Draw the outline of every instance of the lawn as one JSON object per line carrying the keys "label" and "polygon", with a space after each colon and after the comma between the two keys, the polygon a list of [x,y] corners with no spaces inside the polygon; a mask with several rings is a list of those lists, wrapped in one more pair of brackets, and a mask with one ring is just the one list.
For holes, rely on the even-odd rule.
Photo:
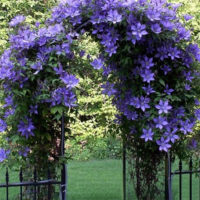
{"label": "lawn", "polygon": [[[68,164],[68,185],[67,200],[122,200],[122,162],[119,160],[95,160],[91,161],[87,161],[83,162],[73,161]],[[183,175],[183,200],[189,200],[189,175]],[[178,180],[179,182],[178,176],[173,176],[173,200],[179,200],[178,190],[179,192]],[[195,200],[199,199],[199,179],[193,176],[193,199]],[[14,200],[17,193],[20,189],[14,188],[10,190],[10,200]],[[10,173],[10,182],[18,180],[17,173]],[[0,188],[0,200],[5,200],[5,190]],[[5,171],[3,168],[1,171],[0,182],[4,182],[5,178]],[[177,164],[172,168],[177,169]]]}

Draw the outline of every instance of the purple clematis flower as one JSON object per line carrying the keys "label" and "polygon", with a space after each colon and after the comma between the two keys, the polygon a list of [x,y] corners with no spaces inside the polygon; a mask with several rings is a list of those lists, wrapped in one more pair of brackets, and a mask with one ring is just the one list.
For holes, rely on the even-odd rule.
{"label": "purple clematis flower", "polygon": [[3,162],[6,158],[7,160],[8,154],[10,154],[10,153],[9,149],[7,152],[6,150],[1,148],[0,151],[0,162]]}
{"label": "purple clematis flower", "polygon": [[154,73],[151,72],[151,70],[142,70],[142,73],[141,71],[140,75],[143,79],[144,82],[150,83],[150,82],[155,80],[154,77]]}
{"label": "purple clematis flower", "polygon": [[167,139],[173,143],[175,143],[175,141],[179,139],[179,136],[175,134],[178,130],[178,128],[174,128],[172,131],[169,127],[165,133],[164,132],[164,137],[165,135]]}
{"label": "purple clematis flower", "polygon": [[187,22],[188,21],[194,18],[193,16],[186,14],[185,16],[184,14],[184,18]]}
{"label": "purple clematis flower", "polygon": [[200,119],[200,109],[196,109],[195,112],[195,116],[199,121]]}
{"label": "purple clematis flower", "polygon": [[22,136],[25,136],[27,140],[30,136],[34,136],[33,130],[35,129],[35,128],[31,119],[29,118],[27,118],[26,121],[27,122],[25,122],[21,120],[19,123],[18,128],[18,132],[20,132]]}
{"label": "purple clematis flower", "polygon": [[181,121],[180,124],[180,131],[184,133],[185,136],[187,133],[191,133],[194,126],[194,123],[192,123],[188,120],[184,121]]}
{"label": "purple clematis flower", "polygon": [[6,130],[7,126],[6,122],[1,119],[0,120],[0,132],[4,132]]}
{"label": "purple clematis flower", "polygon": [[151,140],[152,142],[154,133],[151,128],[147,128],[149,129],[143,129],[143,135],[141,137],[143,140],[144,138],[146,143],[148,141]]}
{"label": "purple clematis flower", "polygon": [[155,89],[154,91],[153,89],[150,85],[150,84],[146,87],[142,87],[146,94],[149,95],[152,93],[155,93]]}
{"label": "purple clematis flower", "polygon": [[174,92],[174,90],[169,88],[169,86],[167,84],[166,87],[164,91],[166,94],[171,95],[172,92]]}
{"label": "purple clematis flower", "polygon": [[27,157],[28,153],[30,152],[30,148],[29,147],[25,147],[24,149],[19,151],[19,155],[22,156]]}
{"label": "purple clematis flower", "polygon": [[11,20],[11,22],[9,24],[10,27],[14,27],[20,24],[25,21],[26,18],[24,17],[25,16],[19,15],[17,16]]}
{"label": "purple clematis flower", "polygon": [[30,108],[29,113],[30,111],[31,116],[33,114],[38,114],[38,106],[36,104],[35,106],[31,105]]}
{"label": "purple clematis flower", "polygon": [[61,78],[62,81],[66,84],[68,88],[73,88],[79,83],[79,79],[78,79],[73,75],[72,75],[65,73]]}
{"label": "purple clematis flower", "polygon": [[155,127],[161,129],[159,130],[164,129],[162,128],[168,124],[168,123],[165,117],[159,116],[158,118],[154,118],[153,120],[155,124]]}
{"label": "purple clematis flower", "polygon": [[162,32],[162,30],[159,24],[153,24],[152,26],[151,24],[151,29],[154,33],[158,34]]}
{"label": "purple clematis flower", "polygon": [[91,63],[90,63],[93,67],[93,68],[98,70],[102,68],[103,68],[104,65],[102,60],[100,59],[96,59]]}
{"label": "purple clematis flower", "polygon": [[148,33],[146,30],[146,25],[139,23],[135,24],[137,25],[132,25],[131,27],[132,35],[134,35],[138,41],[139,40],[143,37],[142,36],[149,34]]}
{"label": "purple clematis flower", "polygon": [[150,108],[149,104],[148,104],[150,101],[150,99],[142,96],[141,97],[137,99],[138,98],[135,98],[135,102],[133,104],[136,108],[140,108],[143,112],[144,111],[148,108]]}
{"label": "purple clematis flower", "polygon": [[105,94],[109,95],[107,96],[111,96],[115,94],[116,94],[117,90],[114,88],[114,84],[112,84],[108,82],[107,81],[105,85],[102,85],[103,90],[104,89],[102,93]]}
{"label": "purple clematis flower", "polygon": [[146,56],[141,60],[141,64],[144,69],[149,69],[154,66],[153,59],[154,58],[149,58]]}
{"label": "purple clematis flower", "polygon": [[185,90],[189,91],[190,89],[191,91],[191,86],[190,85],[186,83],[185,86]]}
{"label": "purple clematis flower", "polygon": [[108,13],[107,19],[109,22],[113,22],[113,24],[114,24],[118,23],[122,21],[122,15],[117,12],[119,11],[115,10],[110,10]]}
{"label": "purple clematis flower", "polygon": [[34,72],[35,75],[39,73],[43,68],[42,63],[40,62],[38,62],[32,65],[31,66],[32,69],[36,70],[35,74]]}
{"label": "purple clematis flower", "polygon": [[168,152],[168,150],[171,146],[169,143],[169,139],[165,139],[164,137],[161,137],[161,139],[156,141],[156,142],[159,146],[159,150],[162,151]]}
{"label": "purple clematis flower", "polygon": [[168,100],[165,101],[161,100],[160,100],[159,104],[155,106],[159,111],[159,114],[166,113],[168,113],[169,110],[172,109],[172,105],[171,107],[168,103]]}

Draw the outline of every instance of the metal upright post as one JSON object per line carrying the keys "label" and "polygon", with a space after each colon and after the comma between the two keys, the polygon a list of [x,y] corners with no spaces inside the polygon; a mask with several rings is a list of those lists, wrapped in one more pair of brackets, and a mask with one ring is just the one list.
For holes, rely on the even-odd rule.
{"label": "metal upright post", "polygon": [[172,200],[172,189],[171,182],[172,184],[171,177],[171,156],[170,152],[167,153],[168,159],[168,187],[169,193],[168,191],[169,195],[169,200]]}
{"label": "metal upright post", "polygon": [[125,139],[123,139],[123,200],[126,200],[126,146]]}
{"label": "metal upright post", "polygon": [[171,156],[169,151],[166,155],[165,164],[165,200],[172,200],[172,196],[171,183]]}
{"label": "metal upright post", "polygon": [[[61,177],[61,200],[66,200],[66,167],[65,163],[62,164]],[[63,158],[65,151],[65,128],[64,121],[65,123],[64,117],[64,113],[62,114],[61,125],[61,155]]]}

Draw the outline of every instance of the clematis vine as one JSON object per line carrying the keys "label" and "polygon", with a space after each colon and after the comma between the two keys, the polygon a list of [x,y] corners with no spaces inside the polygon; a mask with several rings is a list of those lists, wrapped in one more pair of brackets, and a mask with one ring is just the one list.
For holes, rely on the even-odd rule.
{"label": "clematis vine", "polygon": [[[160,151],[167,151],[176,144],[179,139],[191,133],[196,121],[199,117],[199,111],[194,110],[195,103],[200,94],[198,65],[200,61],[200,50],[197,44],[193,43],[189,32],[176,14],[177,6],[171,3],[157,0],[145,1],[97,0],[93,1],[87,0],[62,0],[52,11],[51,17],[46,21],[45,26],[32,28],[24,23],[26,17],[18,16],[10,21],[10,26],[16,29],[10,37],[10,47],[0,56],[0,81],[4,88],[3,113],[0,122],[0,131],[5,131],[9,124],[11,136],[15,133],[28,140],[39,134],[41,127],[39,116],[50,116],[49,112],[55,114],[64,108],[69,109],[77,107],[75,90],[80,82],[75,74],[78,57],[86,57],[93,68],[101,71],[107,82],[103,87],[103,94],[107,94],[113,98],[113,103],[119,111],[121,125],[130,123],[130,130],[134,126],[136,130],[132,137],[138,134],[140,140],[157,144]],[[85,52],[77,47],[84,33],[90,34],[101,46],[101,53],[97,58],[93,58],[89,55],[84,56]],[[190,20],[190,16],[184,16],[185,22]],[[14,120],[9,120],[12,115]]]}

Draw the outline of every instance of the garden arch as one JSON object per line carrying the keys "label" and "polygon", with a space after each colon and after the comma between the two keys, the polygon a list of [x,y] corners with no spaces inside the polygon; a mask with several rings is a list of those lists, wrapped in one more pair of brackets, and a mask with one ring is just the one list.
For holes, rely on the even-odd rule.
{"label": "garden arch", "polygon": [[[76,101],[75,88],[79,81],[75,75],[76,71],[76,65],[80,64],[82,52],[79,51],[78,43],[84,33],[90,34],[101,46],[101,53],[98,58],[93,59],[88,55],[90,62],[94,69],[103,69],[103,75],[107,82],[103,87],[105,93],[113,97],[113,102],[121,114],[117,118],[122,130],[122,136],[130,153],[130,158],[136,158],[135,166],[143,180],[136,188],[138,198],[148,198],[153,199],[158,189],[156,185],[156,175],[160,164],[164,157],[166,152],[170,149],[179,155],[181,150],[185,148],[183,141],[191,131],[200,115],[200,109],[194,110],[194,106],[198,104],[199,88],[199,75],[198,66],[200,59],[200,51],[197,45],[193,43],[190,31],[186,29],[184,24],[176,14],[178,5],[168,3],[164,0],[114,1],[107,0],[101,1],[84,0],[80,1],[62,0],[59,5],[52,10],[52,15],[46,22],[46,26],[37,25],[33,28],[24,23],[25,16],[17,16],[10,23],[10,27],[15,29],[10,37],[10,47],[1,57],[0,63],[1,67],[0,72],[1,82],[5,92],[4,99],[4,111],[0,122],[2,131],[8,130],[10,140],[16,141],[17,146],[30,146],[34,155],[31,159],[32,163],[36,157],[38,163],[43,163],[50,151],[54,158],[58,160],[59,148],[57,144],[57,139],[60,135],[58,128],[60,125],[59,120],[64,112],[72,112],[76,107]],[[58,121],[52,125],[55,114]],[[41,152],[40,144],[47,146]],[[5,159],[9,152],[4,150]],[[71,119],[67,117],[67,125]],[[153,186],[146,189],[145,185]]]}

